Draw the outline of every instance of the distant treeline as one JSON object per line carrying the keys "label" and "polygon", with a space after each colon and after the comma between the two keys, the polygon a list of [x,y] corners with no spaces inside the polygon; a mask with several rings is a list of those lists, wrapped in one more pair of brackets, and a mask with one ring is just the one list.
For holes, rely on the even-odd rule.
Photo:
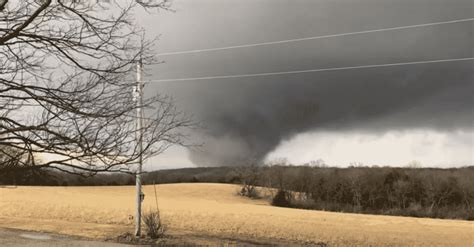
{"label": "distant treeline", "polygon": [[[343,168],[300,166],[273,166],[190,168],[157,171],[146,173],[143,178],[144,184],[204,182],[242,184],[246,186],[262,186],[276,188],[278,198],[273,198],[274,204],[281,206],[342,212],[348,212],[442,218],[474,220],[474,167],[444,169],[428,168],[353,167]],[[17,174],[6,174],[0,173],[0,184],[17,185],[83,186],[118,185],[131,185],[135,183],[134,176],[127,174],[101,174],[91,177],[83,177],[70,174],[42,170],[44,171],[23,171]]]}
{"label": "distant treeline", "polygon": [[261,166],[263,167],[213,168],[196,168],[161,171],[150,173],[145,176],[146,183],[204,182],[231,183],[270,187],[279,190],[275,197],[284,197],[282,201],[273,201],[276,205],[288,207],[344,212],[396,215],[423,217],[474,220],[474,167],[444,169],[430,168],[359,167],[341,168],[301,166]]}

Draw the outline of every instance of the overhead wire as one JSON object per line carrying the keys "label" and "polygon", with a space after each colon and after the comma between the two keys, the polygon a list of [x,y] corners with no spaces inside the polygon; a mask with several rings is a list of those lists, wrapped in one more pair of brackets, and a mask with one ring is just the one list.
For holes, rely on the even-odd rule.
{"label": "overhead wire", "polygon": [[465,57],[467,58],[462,58],[442,59],[436,60],[414,61],[410,62],[390,63],[383,64],[361,65],[357,66],[337,67],[325,68],[302,70],[287,71],[273,72],[262,73],[246,74],[226,75],[218,76],[194,77],[182,78],[157,79],[144,80],[146,82],[158,82],[181,81],[208,80],[219,79],[241,78],[250,77],[256,77],[267,76],[292,74],[309,73],[329,71],[352,70],[358,69],[377,68],[384,67],[401,66],[406,65],[429,64],[449,62],[464,61],[474,60],[474,57]]}
{"label": "overhead wire", "polygon": [[459,19],[447,21],[436,22],[404,26],[400,26],[387,28],[359,31],[343,33],[326,35],[308,37],[291,39],[282,40],[276,41],[253,43],[240,45],[227,46],[214,48],[201,49],[187,50],[183,51],[167,52],[158,53],[157,56],[165,56],[186,54],[206,52],[226,50],[244,48],[255,47],[259,46],[279,44],[286,43],[303,41],[320,39],[337,37],[353,35],[361,34],[365,34],[378,32],[398,30],[408,29],[413,28],[433,26],[439,25],[450,24],[473,21],[474,18],[467,18],[463,19]]}

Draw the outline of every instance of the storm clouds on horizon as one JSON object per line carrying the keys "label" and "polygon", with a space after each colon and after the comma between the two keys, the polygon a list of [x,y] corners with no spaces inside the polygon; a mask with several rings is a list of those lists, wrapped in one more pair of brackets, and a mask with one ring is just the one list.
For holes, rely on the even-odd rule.
{"label": "storm clouds on horizon", "polygon": [[[161,82],[150,87],[174,97],[179,107],[190,114],[205,127],[191,134],[204,146],[189,150],[190,161],[199,166],[238,165],[252,157],[262,161],[283,142],[289,140],[299,134],[317,131],[334,132],[353,132],[383,135],[389,131],[426,130],[442,133],[473,132],[474,61],[464,61],[361,69],[260,77],[178,82]],[[298,70],[457,58],[474,57],[473,22],[468,22],[320,40],[208,53],[163,57],[166,63],[151,71],[150,78],[176,78]],[[448,10],[445,1],[434,1],[431,5],[427,1],[399,2],[385,0],[381,3],[367,0],[364,4],[348,3],[338,5],[329,3],[326,11],[306,12],[302,8],[319,7],[325,4],[320,2],[312,4],[301,2],[286,10],[288,15],[293,15],[305,24],[302,28],[288,31],[289,37],[300,37],[309,30],[331,30],[330,26],[339,27],[340,23],[331,21],[314,23],[307,21],[313,19],[331,19],[331,11],[338,12],[338,8],[353,7],[353,15],[344,18],[358,20],[364,12],[364,7],[370,6],[367,18],[386,15],[393,19],[373,23],[376,28],[397,26],[392,23],[398,10],[398,21],[409,20],[411,12],[403,13],[404,9],[426,6],[433,9],[417,16],[417,22],[403,24],[406,25],[465,18],[471,18],[473,5],[468,1],[454,1]],[[242,16],[242,20],[250,24],[268,21],[284,7],[284,1],[280,1],[271,9],[261,9],[262,19]],[[358,22],[347,24],[348,31],[369,30],[367,23],[356,29]],[[396,10],[384,10],[384,5],[397,6]],[[203,17],[203,23],[212,22],[212,17]],[[219,26],[223,31],[227,22],[223,21]],[[236,21],[230,15],[228,22]],[[472,140],[462,145],[472,145]],[[218,5],[211,1],[210,6]],[[216,40],[224,38],[217,35]]]}

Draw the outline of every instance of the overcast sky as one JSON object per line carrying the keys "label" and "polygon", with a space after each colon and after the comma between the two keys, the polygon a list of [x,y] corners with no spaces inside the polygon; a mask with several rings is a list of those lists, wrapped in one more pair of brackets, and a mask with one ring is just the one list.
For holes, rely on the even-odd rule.
{"label": "overcast sky", "polygon": [[[403,166],[413,160],[419,160],[423,165],[444,167],[466,165],[473,165],[473,96],[474,90],[473,65],[471,61],[311,73],[262,77],[154,83],[148,86],[146,93],[165,93],[173,96],[182,109],[195,117],[205,128],[192,133],[195,142],[205,144],[198,150],[173,149],[159,157],[147,161],[148,169],[194,166],[234,165],[249,157],[265,160],[288,158],[290,162],[299,163],[322,159],[331,165],[346,166],[353,162],[375,165]],[[156,45],[157,53],[210,48],[376,29],[461,19],[473,17],[473,2],[465,0],[322,0],[315,1],[275,0],[244,1],[240,0],[187,0],[174,2],[175,13],[161,11],[154,15],[138,14],[137,18],[146,28],[149,36],[162,35]],[[281,44],[203,53],[159,56],[167,63],[146,68],[148,73],[147,78],[160,79],[273,72],[362,65],[473,57],[473,22],[467,22]]]}

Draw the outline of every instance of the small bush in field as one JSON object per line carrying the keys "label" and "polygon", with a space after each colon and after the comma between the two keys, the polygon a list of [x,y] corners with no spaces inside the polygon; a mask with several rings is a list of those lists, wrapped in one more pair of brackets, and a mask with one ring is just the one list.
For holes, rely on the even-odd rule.
{"label": "small bush in field", "polygon": [[260,196],[257,190],[256,186],[252,185],[243,185],[239,193],[242,197],[243,196],[251,198],[256,199],[260,198]]}
{"label": "small bush in field", "polygon": [[272,201],[272,205],[275,206],[285,207],[289,207],[291,206],[288,194],[287,192],[283,190],[279,190],[275,196],[274,197]]}
{"label": "small bush in field", "polygon": [[153,239],[157,239],[163,237],[165,233],[166,229],[164,225],[161,220],[160,216],[159,211],[152,211],[145,213],[143,216],[143,221],[145,225],[146,235],[151,238]]}

